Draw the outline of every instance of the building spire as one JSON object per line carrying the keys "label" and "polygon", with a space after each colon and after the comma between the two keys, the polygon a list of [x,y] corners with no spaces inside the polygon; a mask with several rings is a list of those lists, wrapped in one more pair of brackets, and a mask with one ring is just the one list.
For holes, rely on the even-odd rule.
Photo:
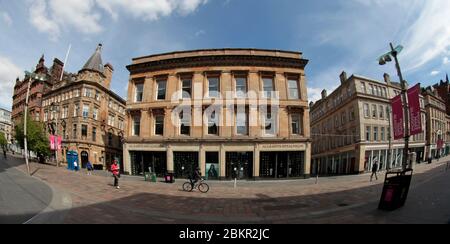
{"label": "building spire", "polygon": [[101,55],[102,49],[102,44],[98,44],[96,50],[92,56],[91,56],[83,67],[81,71],[85,70],[96,71],[102,73],[104,72],[104,67],[102,61]]}

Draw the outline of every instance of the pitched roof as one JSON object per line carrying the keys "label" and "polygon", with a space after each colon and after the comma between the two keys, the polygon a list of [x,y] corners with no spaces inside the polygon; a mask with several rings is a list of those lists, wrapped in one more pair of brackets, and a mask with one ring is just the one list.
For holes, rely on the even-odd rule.
{"label": "pitched roof", "polygon": [[87,70],[96,71],[102,73],[103,73],[104,69],[104,67],[102,61],[101,54],[102,48],[102,44],[99,44],[97,47],[95,52],[89,59],[83,67],[82,70]]}

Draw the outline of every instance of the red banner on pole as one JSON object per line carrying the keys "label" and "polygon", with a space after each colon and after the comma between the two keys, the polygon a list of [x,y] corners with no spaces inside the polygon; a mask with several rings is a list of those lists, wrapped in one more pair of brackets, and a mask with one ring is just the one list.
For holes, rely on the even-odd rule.
{"label": "red banner on pole", "polygon": [[57,150],[61,150],[62,146],[62,138],[63,137],[59,136],[57,138]]}
{"label": "red banner on pole", "polygon": [[50,135],[49,142],[50,140],[50,148],[51,150],[55,150],[55,136],[54,135]]}
{"label": "red banner on pole", "polygon": [[420,84],[417,84],[417,85],[408,90],[408,103],[409,107],[410,125],[410,134],[411,136],[416,135],[422,133],[421,111],[420,106],[419,96],[420,92]]}
{"label": "red banner on pole", "polygon": [[403,106],[401,96],[402,95],[397,95],[399,96],[394,97],[391,102],[392,108],[393,129],[394,135],[394,140],[398,140],[403,138],[405,134],[404,131],[404,125]]}

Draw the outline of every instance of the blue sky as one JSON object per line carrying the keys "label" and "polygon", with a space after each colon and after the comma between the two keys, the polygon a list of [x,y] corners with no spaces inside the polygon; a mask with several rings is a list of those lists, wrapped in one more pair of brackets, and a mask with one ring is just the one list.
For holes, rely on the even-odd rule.
{"label": "blue sky", "polygon": [[444,79],[446,72],[450,72],[450,0],[334,0],[121,0],[0,0],[0,106],[10,109],[12,101],[12,89],[17,76],[23,77],[23,70],[34,67],[41,55],[45,54],[47,66],[56,57],[63,61],[69,44],[73,46],[66,67],[66,71],[77,72],[93,52],[98,42],[103,44],[103,61],[113,64],[115,71],[111,89],[125,98],[129,72],[124,68],[135,57],[170,51],[209,48],[257,48],[290,50],[303,52],[304,58],[311,60],[306,69],[310,101],[317,99],[322,89],[334,89],[339,83],[339,74],[344,70],[349,74],[357,74],[381,80],[384,72],[390,73],[392,78],[396,79],[394,65],[379,66],[375,59],[388,50],[390,41],[405,47],[400,59],[405,78],[411,83],[420,82],[424,85],[430,85]]}

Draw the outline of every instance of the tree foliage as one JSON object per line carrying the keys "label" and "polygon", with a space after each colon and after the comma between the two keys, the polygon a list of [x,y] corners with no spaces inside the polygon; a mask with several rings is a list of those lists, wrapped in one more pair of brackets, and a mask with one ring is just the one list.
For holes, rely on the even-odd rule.
{"label": "tree foliage", "polygon": [[[35,152],[39,157],[45,157],[50,155],[50,143],[46,133],[44,123],[38,122],[31,119],[27,119],[27,134],[28,150]],[[24,121],[22,117],[21,122],[15,126],[15,138],[19,143],[22,148],[24,148]],[[32,118],[29,115],[28,118]]]}
{"label": "tree foliage", "polygon": [[0,147],[5,150],[6,150],[8,143],[6,137],[4,133],[0,132]]}

